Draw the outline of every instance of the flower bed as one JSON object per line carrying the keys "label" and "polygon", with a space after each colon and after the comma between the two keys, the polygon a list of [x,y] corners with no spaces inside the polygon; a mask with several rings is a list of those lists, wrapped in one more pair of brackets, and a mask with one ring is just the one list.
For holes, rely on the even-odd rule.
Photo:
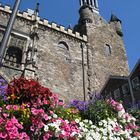
{"label": "flower bed", "polygon": [[132,139],[136,140],[140,139],[140,128],[138,122],[136,125],[136,119],[131,115],[125,112],[123,106],[119,103],[113,100],[103,101],[98,101],[93,104],[87,102],[76,100],[72,101],[69,105],[65,105],[60,102],[57,95],[53,93],[47,88],[40,85],[37,81],[33,80],[28,80],[22,77],[9,82],[11,83],[8,86],[7,90],[1,90],[0,107],[0,139],[11,140],[30,140],[28,139],[35,140],[116,140],[120,139],[123,140],[128,140]]}

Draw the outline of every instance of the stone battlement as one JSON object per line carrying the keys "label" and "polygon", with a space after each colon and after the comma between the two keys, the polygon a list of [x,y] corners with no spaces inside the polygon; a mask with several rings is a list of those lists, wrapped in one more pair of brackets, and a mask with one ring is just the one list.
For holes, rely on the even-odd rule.
{"label": "stone battlement", "polygon": [[[85,42],[87,42],[87,37],[88,36],[84,35],[81,36],[79,32],[75,32],[71,29],[65,29],[65,27],[52,22],[53,23],[49,23],[49,21],[45,19],[41,19],[40,17],[37,17],[38,23],[41,25],[45,26],[49,28],[53,28],[52,29],[63,33],[73,37],[81,40]],[[23,18],[27,20],[32,21],[34,20],[34,15],[31,15],[27,12],[21,12],[19,10],[17,16],[21,18]],[[0,11],[4,11],[3,12],[11,14],[12,12],[11,7],[7,5],[3,6],[0,2]]]}

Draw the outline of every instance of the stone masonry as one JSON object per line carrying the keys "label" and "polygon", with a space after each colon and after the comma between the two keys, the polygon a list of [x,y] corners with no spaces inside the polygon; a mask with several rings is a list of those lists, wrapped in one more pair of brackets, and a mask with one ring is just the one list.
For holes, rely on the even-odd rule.
{"label": "stone masonry", "polygon": [[[61,99],[66,101],[70,101],[72,99],[83,99],[84,95],[83,90],[85,86],[85,92],[87,100],[89,91],[92,93],[100,91],[106,80],[109,75],[121,75],[127,76],[129,73],[126,54],[123,41],[122,35],[116,31],[121,31],[121,25],[119,20],[114,19],[108,23],[100,16],[97,10],[97,7],[91,7],[86,3],[81,5],[80,12],[80,18],[78,23],[73,30],[69,29],[66,30],[65,27],[58,25],[55,23],[49,23],[47,19],[42,19],[36,14],[30,15],[26,12],[21,13],[21,12],[18,13],[11,35],[7,48],[3,62],[4,66],[0,68],[0,74],[4,76],[9,81],[14,77],[18,77],[24,75],[30,78],[35,78],[44,85],[51,89],[53,92],[58,93]],[[12,11],[9,6],[4,6],[0,5],[0,42],[1,40],[9,18]],[[83,88],[83,76],[85,80]],[[82,49],[81,46],[85,46]],[[84,68],[84,74],[82,73]]]}

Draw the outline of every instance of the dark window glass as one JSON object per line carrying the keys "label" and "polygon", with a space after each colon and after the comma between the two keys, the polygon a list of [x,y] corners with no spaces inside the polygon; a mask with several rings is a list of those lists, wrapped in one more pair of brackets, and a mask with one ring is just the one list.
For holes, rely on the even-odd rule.
{"label": "dark window glass", "polygon": [[112,52],[111,47],[109,44],[105,44],[105,54],[108,56],[110,56]]}

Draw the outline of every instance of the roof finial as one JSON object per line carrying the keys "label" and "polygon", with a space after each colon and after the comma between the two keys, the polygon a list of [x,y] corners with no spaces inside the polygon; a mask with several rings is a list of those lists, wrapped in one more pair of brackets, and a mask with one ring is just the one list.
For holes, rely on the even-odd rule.
{"label": "roof finial", "polygon": [[40,5],[37,1],[36,5],[35,14],[35,16],[38,16],[39,12],[39,5]]}

